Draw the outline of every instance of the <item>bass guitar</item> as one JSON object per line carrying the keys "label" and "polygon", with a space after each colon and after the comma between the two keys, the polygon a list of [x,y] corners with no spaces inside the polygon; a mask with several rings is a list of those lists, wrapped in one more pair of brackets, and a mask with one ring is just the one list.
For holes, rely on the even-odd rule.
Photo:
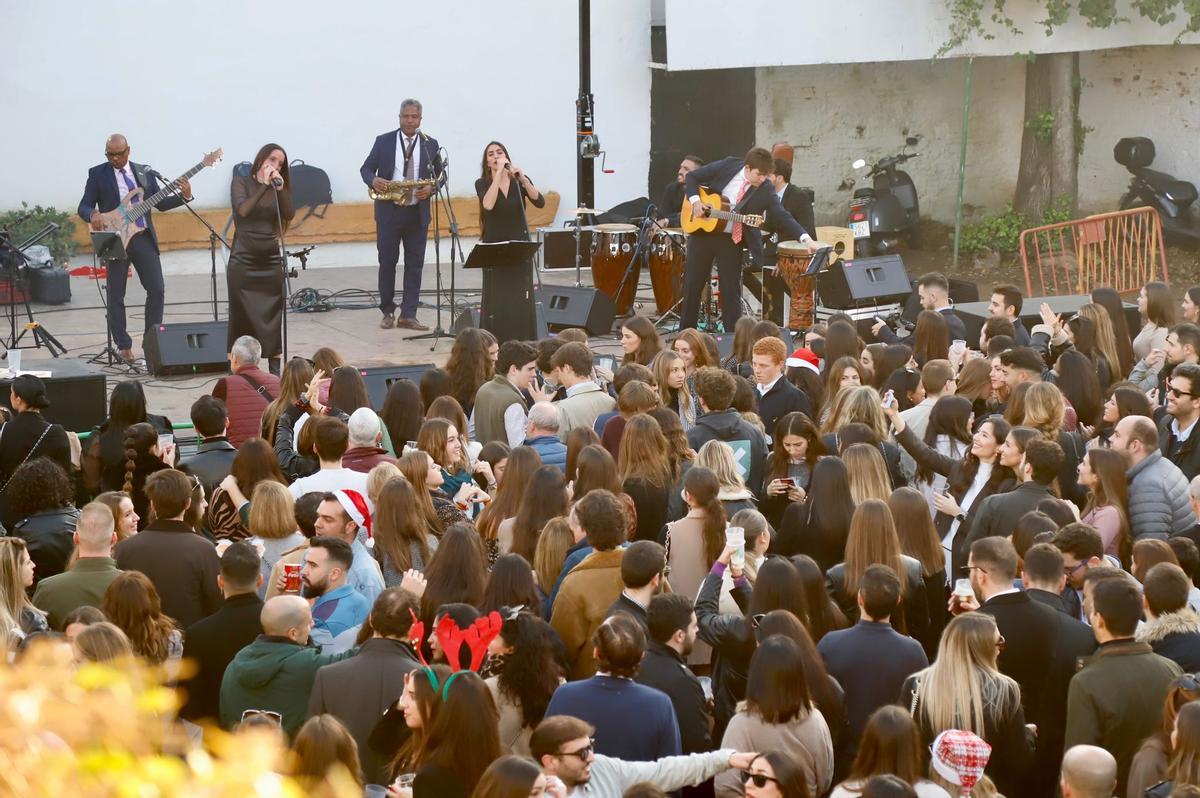
{"label": "bass guitar", "polygon": [[740,214],[731,211],[728,200],[719,193],[700,187],[699,192],[700,201],[706,208],[706,215],[698,217],[693,215],[692,203],[685,197],[680,216],[680,225],[685,233],[706,232],[713,232],[724,226],[725,222],[731,221],[755,228],[761,227],[764,223],[764,216],[759,214]]}
{"label": "bass guitar", "polygon": [[220,161],[223,155],[222,149],[218,149],[205,155],[202,160],[174,181],[161,189],[150,197],[144,197],[145,190],[139,186],[130,191],[118,207],[110,211],[97,214],[103,221],[103,230],[119,233],[124,246],[128,245],[129,240],[139,231],[136,222],[148,214],[154,206],[172,193],[174,184],[181,179],[189,179],[207,167],[211,167]]}

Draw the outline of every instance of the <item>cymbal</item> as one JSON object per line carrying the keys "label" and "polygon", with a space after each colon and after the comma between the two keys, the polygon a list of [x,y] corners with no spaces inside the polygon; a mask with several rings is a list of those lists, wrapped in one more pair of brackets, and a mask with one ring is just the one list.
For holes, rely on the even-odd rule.
{"label": "cymbal", "polygon": [[565,213],[573,215],[599,214],[605,212],[601,210],[583,207],[566,209]]}

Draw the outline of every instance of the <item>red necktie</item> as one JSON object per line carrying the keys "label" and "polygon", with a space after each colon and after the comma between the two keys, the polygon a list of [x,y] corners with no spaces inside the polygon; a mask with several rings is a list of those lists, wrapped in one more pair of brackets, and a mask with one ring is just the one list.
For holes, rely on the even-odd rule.
{"label": "red necktie", "polygon": [[[743,236],[743,226],[741,222],[734,222],[731,233],[732,241],[736,244],[740,244]],[[744,181],[733,207],[735,208],[740,204],[748,190],[751,187],[748,181]]]}

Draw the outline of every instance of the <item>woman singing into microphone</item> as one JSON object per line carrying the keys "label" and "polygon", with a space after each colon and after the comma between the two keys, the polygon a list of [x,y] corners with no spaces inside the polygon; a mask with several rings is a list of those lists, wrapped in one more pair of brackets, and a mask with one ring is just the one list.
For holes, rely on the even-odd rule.
{"label": "woman singing into microphone", "polygon": [[[479,198],[482,233],[480,241],[484,244],[530,240],[525,212],[526,199],[539,209],[545,206],[545,198],[518,166],[514,166],[504,145],[493,140],[486,146],[482,160],[481,176],[474,184]],[[519,269],[488,268],[483,270],[483,297],[480,326],[492,332],[500,342],[513,339],[528,340],[535,338],[531,266],[527,264]]]}
{"label": "woman singing into microphone", "polygon": [[247,176],[234,176],[231,188],[231,203],[236,226],[235,235],[227,267],[227,284],[229,303],[228,348],[239,336],[250,335],[259,341],[272,373],[279,374],[282,349],[281,325],[284,308],[284,264],[281,259],[279,238],[294,216],[287,154],[281,146],[269,142],[258,151]]}

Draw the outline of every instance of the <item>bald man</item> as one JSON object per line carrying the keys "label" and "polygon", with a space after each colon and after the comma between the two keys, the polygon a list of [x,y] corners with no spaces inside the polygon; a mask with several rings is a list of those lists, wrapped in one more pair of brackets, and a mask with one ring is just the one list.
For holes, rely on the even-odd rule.
{"label": "bald man", "polygon": [[265,713],[278,721],[289,736],[294,736],[305,720],[309,698],[317,671],[321,667],[356,654],[357,648],[338,654],[321,654],[317,648],[308,645],[313,621],[308,602],[299,596],[284,595],[271,598],[264,604],[261,615],[263,634],[236,655],[225,671],[220,690],[220,720],[223,728],[232,729],[248,714]]}
{"label": "bald man", "polygon": [[71,569],[39,581],[33,597],[34,605],[47,613],[47,619],[53,630],[60,630],[65,615],[82,606],[100,606],[108,586],[120,573],[112,556],[112,548],[116,541],[114,517],[111,510],[100,502],[91,502],[81,509],[73,539],[78,556],[76,563]]}
{"label": "bald man", "polygon": [[1061,786],[1063,798],[1112,798],[1117,780],[1117,763],[1112,754],[1100,747],[1089,745],[1076,745],[1066,751],[1063,760],[1061,775]]}
{"label": "bald man", "polygon": [[[162,323],[165,291],[158,244],[151,216],[147,214],[135,223],[133,236],[125,247],[129,259],[108,262],[108,323],[121,358],[133,362],[132,341],[126,326],[125,298],[128,266],[132,264],[147,295],[145,305],[145,331]],[[79,216],[94,230],[102,230],[106,227],[100,214],[116,209],[131,191],[142,188],[146,199],[160,190],[159,184],[146,165],[130,162],[131,149],[126,137],[118,133],[110,135],[105,144],[106,162],[89,169],[87,181],[78,209]],[[176,190],[153,206],[156,210],[165,211],[178,207],[192,199],[190,184],[185,177],[174,182]]]}

